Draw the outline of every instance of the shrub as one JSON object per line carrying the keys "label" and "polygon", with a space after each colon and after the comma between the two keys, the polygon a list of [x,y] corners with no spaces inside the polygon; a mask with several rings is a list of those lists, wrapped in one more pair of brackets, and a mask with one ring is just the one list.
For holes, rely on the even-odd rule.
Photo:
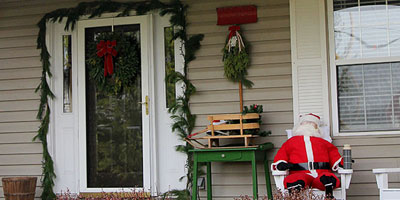
{"label": "shrub", "polygon": [[85,194],[78,194],[80,195],[72,194],[68,189],[67,191],[57,195],[57,200],[152,200],[155,198],[152,198],[148,192],[140,191],[134,191],[134,190],[127,192],[122,191],[120,192],[105,192],[90,194],[91,193]]}
{"label": "shrub", "polygon": [[[303,189],[303,190],[296,192],[291,193],[278,191],[273,194],[273,199],[276,200],[333,200],[335,199],[324,198],[324,196],[313,194],[312,190],[308,189]],[[235,200],[253,200],[252,197],[245,195],[247,196],[242,196],[239,198],[235,198]],[[257,198],[260,200],[268,200],[268,197],[266,196],[262,197]]]}

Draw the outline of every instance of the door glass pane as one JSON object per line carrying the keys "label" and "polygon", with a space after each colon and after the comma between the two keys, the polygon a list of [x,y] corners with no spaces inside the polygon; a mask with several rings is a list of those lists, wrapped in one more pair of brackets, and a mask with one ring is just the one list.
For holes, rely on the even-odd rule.
{"label": "door glass pane", "polygon": [[[165,59],[165,74],[166,78],[168,76],[175,71],[175,56],[174,47],[173,32],[173,28],[171,27],[165,27],[164,30],[164,39]],[[173,104],[174,104],[176,100],[176,95],[175,84],[176,83],[167,81],[165,82],[166,92],[166,107],[168,108]]]}
{"label": "door glass pane", "polygon": [[68,113],[72,112],[72,63],[71,42],[71,35],[63,35],[63,111],[64,113]]}
{"label": "door glass pane", "polygon": [[[136,80],[134,85],[129,87],[123,87],[122,91],[117,95],[108,93],[98,90],[95,83],[89,79],[87,66],[86,69],[86,92],[87,156],[87,183],[88,187],[143,187],[143,168],[142,137],[142,112],[141,105],[137,102],[141,102],[141,80],[140,73]],[[97,44],[96,37],[99,33],[111,31],[111,26],[104,27],[88,28],[85,31],[85,47],[87,53],[89,45]],[[126,34],[137,36],[139,42],[140,25],[125,25],[123,26],[115,26],[113,31],[122,31]],[[119,59],[117,55],[114,59]]]}

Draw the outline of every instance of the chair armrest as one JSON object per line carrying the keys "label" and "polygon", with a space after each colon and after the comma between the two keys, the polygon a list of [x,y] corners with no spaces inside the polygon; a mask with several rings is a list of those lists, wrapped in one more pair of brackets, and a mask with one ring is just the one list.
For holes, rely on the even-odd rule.
{"label": "chair armrest", "polygon": [[372,170],[376,177],[377,184],[379,189],[388,189],[388,173],[400,173],[400,168],[382,168],[378,169],[374,169]]}
{"label": "chair armrest", "polygon": [[273,170],[272,173],[276,186],[279,190],[283,192],[285,190],[284,185],[284,179],[289,173],[289,171],[287,170],[285,171]]}
{"label": "chair armrest", "polygon": [[344,169],[340,168],[338,171],[338,174],[352,174],[353,173],[353,169]]}
{"label": "chair armrest", "polygon": [[375,174],[390,173],[400,173],[400,168],[379,168],[377,169],[373,169],[373,173]]}
{"label": "chair armrest", "polygon": [[277,170],[273,170],[272,173],[273,176],[286,176],[290,173],[289,172],[288,170],[283,171]]}
{"label": "chair armrest", "polygon": [[340,174],[341,180],[342,189],[349,189],[350,184],[353,172],[353,169],[345,169],[339,168],[338,172],[339,176]]}

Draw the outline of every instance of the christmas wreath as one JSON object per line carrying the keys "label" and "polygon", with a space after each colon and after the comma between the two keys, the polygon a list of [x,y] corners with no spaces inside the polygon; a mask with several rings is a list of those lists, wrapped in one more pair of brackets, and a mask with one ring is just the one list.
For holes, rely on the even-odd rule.
{"label": "christmas wreath", "polygon": [[86,63],[89,80],[95,82],[97,89],[108,94],[119,94],[123,88],[133,86],[136,82],[141,73],[141,60],[139,43],[136,35],[134,34],[119,32],[104,32],[96,35],[95,40],[89,43],[88,41]]}
{"label": "christmas wreath", "polygon": [[246,88],[251,88],[254,83],[244,77],[247,75],[247,69],[250,63],[250,61],[248,49],[249,49],[245,41],[240,33],[240,26],[232,26],[228,28],[230,32],[226,41],[226,45],[222,50],[223,54],[224,70],[224,74],[227,79],[236,82],[241,82]]}

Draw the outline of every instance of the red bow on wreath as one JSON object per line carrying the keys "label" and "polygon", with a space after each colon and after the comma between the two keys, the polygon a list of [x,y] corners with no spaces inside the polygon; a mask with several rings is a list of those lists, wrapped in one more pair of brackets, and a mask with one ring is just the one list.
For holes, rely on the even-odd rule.
{"label": "red bow on wreath", "polygon": [[[240,30],[240,26],[239,26],[234,25],[229,27],[230,34],[229,32],[228,40],[227,44],[226,44],[228,48],[228,52],[230,52],[232,47],[235,47],[237,45],[239,49],[239,52],[241,52],[241,50],[245,48],[245,46],[242,38],[239,32],[238,31]],[[235,37],[235,38],[232,37],[236,36]]]}
{"label": "red bow on wreath", "polygon": [[101,40],[97,45],[97,54],[99,57],[103,57],[104,55],[104,76],[107,76],[107,74],[112,75],[114,66],[113,65],[113,61],[112,57],[117,55],[117,51],[114,49],[112,48],[116,46],[116,42],[114,39],[113,41],[107,40],[106,42],[103,40]]}
{"label": "red bow on wreath", "polygon": [[236,31],[239,31],[240,30],[240,26],[230,26],[229,29],[230,33],[229,34],[229,38],[227,39],[231,39],[232,36],[236,35]]}

